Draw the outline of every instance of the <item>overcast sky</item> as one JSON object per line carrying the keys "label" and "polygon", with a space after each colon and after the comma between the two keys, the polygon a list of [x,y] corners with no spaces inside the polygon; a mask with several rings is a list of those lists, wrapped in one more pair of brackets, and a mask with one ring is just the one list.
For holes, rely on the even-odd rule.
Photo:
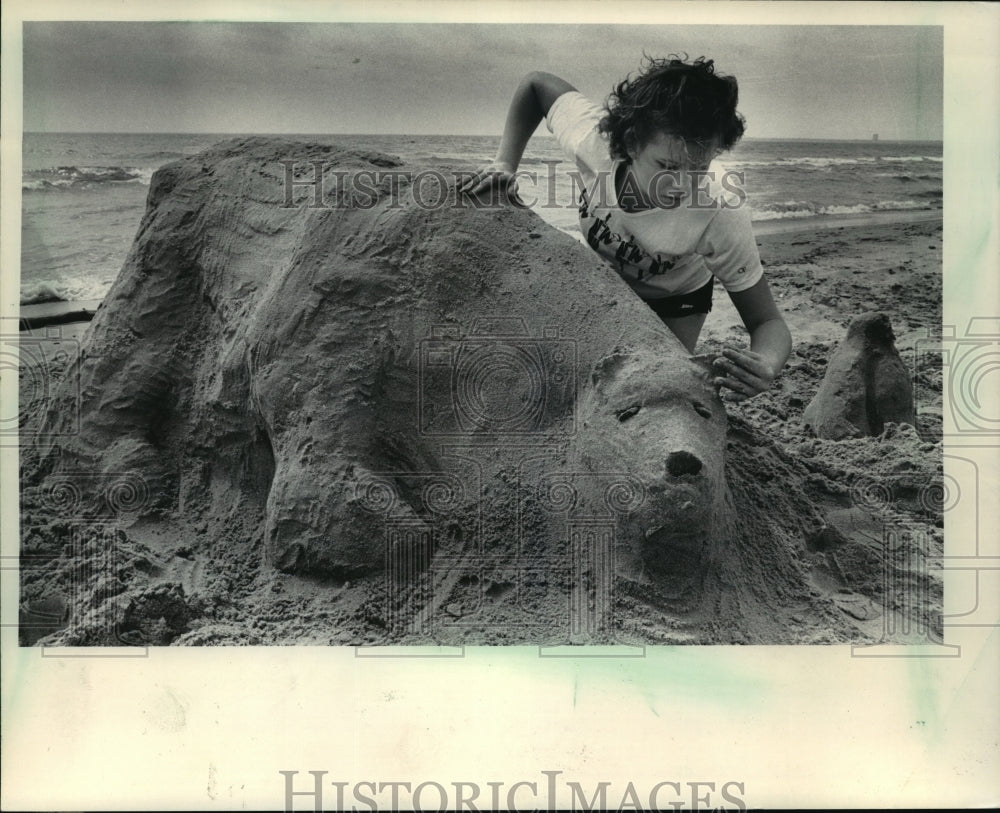
{"label": "overcast sky", "polygon": [[943,41],[940,27],[498,25],[113,22],[109,23],[32,23],[24,25],[24,130],[32,131],[499,134],[513,88],[525,72],[536,69],[557,73],[596,100],[603,101],[613,84],[638,67],[644,50],[656,56],[678,51],[715,58],[718,70],[735,75],[740,83],[740,109],[748,121],[747,137],[836,138],[942,139]]}

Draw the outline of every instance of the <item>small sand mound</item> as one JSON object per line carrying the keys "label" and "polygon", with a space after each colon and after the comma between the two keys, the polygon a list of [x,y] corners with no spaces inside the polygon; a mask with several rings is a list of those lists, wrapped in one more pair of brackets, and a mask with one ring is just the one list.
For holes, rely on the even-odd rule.
{"label": "small sand mound", "polygon": [[837,440],[849,437],[881,434],[887,422],[915,424],[913,390],[909,374],[894,345],[894,336],[888,316],[882,313],[865,313],[853,320],[844,339],[830,361],[818,392],[805,410],[804,421],[819,437]]}

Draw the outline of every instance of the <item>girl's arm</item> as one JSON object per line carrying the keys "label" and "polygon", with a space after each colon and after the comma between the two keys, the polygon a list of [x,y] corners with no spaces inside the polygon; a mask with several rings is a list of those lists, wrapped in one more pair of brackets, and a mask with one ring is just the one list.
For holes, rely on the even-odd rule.
{"label": "girl's arm", "polygon": [[790,333],[772,297],[766,278],[762,278],[748,290],[729,294],[751,337],[750,351],[727,347],[723,351],[723,356],[715,360],[715,366],[720,375],[716,379],[716,383],[733,391],[733,400],[741,401],[767,390],[783,368],[791,351],[791,338]]}
{"label": "girl's arm", "polygon": [[567,92],[576,90],[571,84],[552,74],[536,71],[526,75],[517,88],[510,104],[497,156],[492,163],[481,168],[459,185],[459,191],[472,195],[476,195],[488,189],[495,183],[506,186],[508,196],[517,199],[516,192],[517,183],[513,176],[517,169],[528,141],[557,98]]}
{"label": "girl's arm", "polygon": [[505,168],[511,172],[516,171],[528,141],[557,98],[565,93],[576,90],[573,86],[559,77],[545,72],[532,72],[523,79],[515,92],[509,108],[502,138],[494,164]]}

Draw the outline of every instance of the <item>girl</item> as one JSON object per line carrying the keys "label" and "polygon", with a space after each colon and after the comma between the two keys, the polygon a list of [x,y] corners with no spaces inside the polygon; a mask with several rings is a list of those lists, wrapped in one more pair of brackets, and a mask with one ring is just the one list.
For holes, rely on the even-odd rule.
{"label": "girl", "polygon": [[710,170],[713,157],[732,148],[743,134],[744,120],[737,112],[738,87],[735,78],[715,74],[713,61],[700,58],[692,62],[673,56],[663,59],[648,58],[639,75],[620,82],[603,109],[588,100],[569,83],[551,74],[535,71],[524,78],[513,96],[496,160],[463,181],[459,190],[475,197],[498,187],[512,204],[521,205],[515,175],[526,145],[542,118],[581,174],[580,224],[587,241],[659,316],[691,353],[712,303],[713,277],[718,277],[738,310],[751,338],[749,351],[726,345],[722,356],[714,360],[716,384],[729,390],[728,400],[744,400],[768,389],[786,362],[791,348],[790,334],[774,302],[763,273],[742,189]]}

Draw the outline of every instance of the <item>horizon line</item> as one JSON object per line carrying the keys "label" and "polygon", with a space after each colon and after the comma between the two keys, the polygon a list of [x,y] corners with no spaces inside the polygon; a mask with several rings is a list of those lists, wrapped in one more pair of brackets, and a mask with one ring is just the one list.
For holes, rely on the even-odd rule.
{"label": "horizon line", "polygon": [[[403,133],[379,132],[375,133],[319,131],[315,132],[301,131],[269,132],[253,131],[117,131],[95,130],[22,130],[22,135],[132,135],[155,136],[259,136],[264,137],[287,136],[335,137],[340,136],[372,136],[410,138],[429,137],[453,137],[500,138],[500,134],[458,133]],[[943,143],[944,138],[907,138],[837,137],[795,136],[745,136],[736,145],[750,141],[815,141],[819,142],[840,141],[872,143]],[[539,133],[535,138],[544,138],[555,141],[552,135]]]}

